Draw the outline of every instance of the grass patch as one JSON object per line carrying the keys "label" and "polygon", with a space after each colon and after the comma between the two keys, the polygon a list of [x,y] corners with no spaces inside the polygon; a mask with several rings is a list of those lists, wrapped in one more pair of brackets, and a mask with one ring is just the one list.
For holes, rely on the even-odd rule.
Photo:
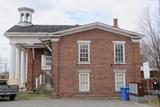
{"label": "grass patch", "polygon": [[150,105],[154,105],[155,106],[160,107],[159,100],[158,98],[154,98],[150,99],[146,99],[145,102],[146,103]]}
{"label": "grass patch", "polygon": [[16,98],[16,99],[20,100],[18,99],[23,100],[27,100],[40,99],[47,99],[51,98],[52,94],[51,92],[45,93],[40,93],[26,92],[19,92],[19,93]]}

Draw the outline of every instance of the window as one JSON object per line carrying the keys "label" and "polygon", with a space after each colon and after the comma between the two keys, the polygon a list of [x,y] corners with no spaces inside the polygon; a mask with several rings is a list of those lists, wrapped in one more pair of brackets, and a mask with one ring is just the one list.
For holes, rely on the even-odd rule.
{"label": "window", "polygon": [[115,89],[116,91],[120,91],[120,88],[124,86],[125,86],[125,73],[115,73]]}
{"label": "window", "polygon": [[92,41],[78,41],[79,46],[78,59],[78,63],[81,64],[90,64],[90,42]]}
{"label": "window", "polygon": [[25,14],[21,13],[21,21],[24,21],[24,15]]}
{"label": "window", "polygon": [[113,42],[114,44],[114,63],[119,64],[124,64],[125,62],[125,41],[115,41]]}
{"label": "window", "polygon": [[30,16],[28,12],[26,15],[27,22],[29,22],[29,16]]}
{"label": "window", "polygon": [[43,70],[47,69],[51,69],[52,61],[52,60],[51,56],[42,55],[41,58],[41,67]]}
{"label": "window", "polygon": [[82,92],[88,92],[90,89],[90,81],[89,83],[90,79],[89,73],[79,73],[79,91]]}

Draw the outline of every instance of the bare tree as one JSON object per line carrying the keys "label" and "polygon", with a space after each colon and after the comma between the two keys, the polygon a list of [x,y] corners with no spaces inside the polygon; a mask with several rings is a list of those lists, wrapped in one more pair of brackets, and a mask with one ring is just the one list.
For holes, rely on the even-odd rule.
{"label": "bare tree", "polygon": [[144,32],[144,36],[145,35],[147,36],[143,39],[141,49],[142,47],[142,50],[143,58],[148,59],[150,63],[151,68],[157,70],[159,71],[157,72],[159,72],[157,76],[160,78],[160,0],[159,1],[159,2],[157,6],[154,11],[148,8],[144,10],[144,11],[140,17],[139,19],[140,23],[140,28],[142,32],[143,34]]}

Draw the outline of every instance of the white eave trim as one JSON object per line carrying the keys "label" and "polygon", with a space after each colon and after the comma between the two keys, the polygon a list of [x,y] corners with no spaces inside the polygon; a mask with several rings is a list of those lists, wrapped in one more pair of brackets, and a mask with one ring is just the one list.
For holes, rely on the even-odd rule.
{"label": "white eave trim", "polygon": [[5,32],[4,35],[6,36],[10,36],[14,35],[18,36],[25,35],[48,35],[48,32]]}
{"label": "white eave trim", "polygon": [[50,33],[46,32],[5,32],[4,35],[9,38],[12,37],[58,37],[61,35],[50,35]]}
{"label": "white eave trim", "polygon": [[140,42],[140,40],[138,39],[132,39],[132,42]]}
{"label": "white eave trim", "polygon": [[[100,29],[111,32],[122,35],[133,38],[135,38],[139,39],[143,37],[144,36],[138,33],[134,32],[132,32],[127,30],[116,28],[113,27],[106,24],[100,23],[101,22],[97,22],[89,24],[88,24],[73,28],[61,31],[53,32],[55,33],[50,33],[50,35],[59,34],[61,34],[61,36],[67,35],[75,33],[89,30],[97,28]],[[138,36],[133,36],[133,35],[137,35]]]}
{"label": "white eave trim", "polygon": [[61,39],[59,38],[54,38],[50,40],[53,41],[57,42]]}

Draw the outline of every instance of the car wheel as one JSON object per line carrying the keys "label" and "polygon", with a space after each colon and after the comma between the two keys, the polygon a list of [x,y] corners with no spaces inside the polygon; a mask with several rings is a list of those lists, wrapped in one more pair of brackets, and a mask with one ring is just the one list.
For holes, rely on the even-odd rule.
{"label": "car wheel", "polygon": [[15,95],[11,95],[10,97],[9,95],[9,99],[12,101],[15,100],[16,95],[15,97]]}

